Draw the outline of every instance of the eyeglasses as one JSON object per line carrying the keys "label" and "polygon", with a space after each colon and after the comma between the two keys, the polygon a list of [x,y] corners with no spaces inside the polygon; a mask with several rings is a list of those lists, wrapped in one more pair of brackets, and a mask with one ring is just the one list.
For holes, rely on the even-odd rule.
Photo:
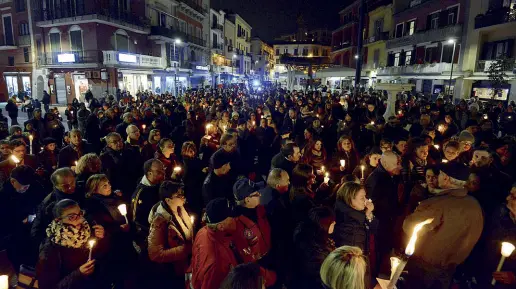
{"label": "eyeglasses", "polygon": [[77,214],[78,213],[73,213],[59,218],[63,220],[66,219],[70,221],[75,221],[80,218],[84,217],[86,211],[82,210]]}

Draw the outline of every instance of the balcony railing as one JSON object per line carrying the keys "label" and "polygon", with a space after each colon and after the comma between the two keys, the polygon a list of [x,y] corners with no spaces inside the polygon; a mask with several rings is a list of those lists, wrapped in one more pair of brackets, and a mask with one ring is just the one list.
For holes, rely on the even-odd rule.
{"label": "balcony railing", "polygon": [[338,45],[334,45],[333,47],[333,51],[336,51],[342,49],[347,48],[351,46],[351,42],[349,41],[342,43]]}
{"label": "balcony railing", "polygon": [[367,44],[373,43],[378,41],[389,40],[389,32],[382,32],[377,35],[372,36],[364,40],[364,43]]}
{"label": "balcony railing", "polygon": [[419,64],[403,66],[395,66],[380,68],[377,71],[377,75],[421,75],[428,74],[439,75],[444,73],[442,72],[447,72],[451,71],[451,63],[433,63],[431,64]]}
{"label": "balcony railing", "polygon": [[157,35],[162,36],[173,39],[180,38],[178,39],[183,39],[184,37],[184,33],[181,32],[170,28],[159,26],[151,26],[151,35]]}
{"label": "balcony railing", "polygon": [[201,5],[200,5],[193,0],[179,0],[179,2],[181,2],[187,5],[192,8],[198,12],[202,14],[207,14],[207,9]]}
{"label": "balcony railing", "polygon": [[85,7],[76,7],[72,8],[65,5],[60,6],[62,7],[55,7],[52,9],[35,9],[34,13],[36,21],[48,21],[57,22],[62,19],[63,20],[68,19],[78,21],[86,16],[96,15],[101,20],[112,22],[121,22],[144,28],[150,26],[150,20],[147,18],[136,13],[128,11],[122,11],[121,9],[114,7],[102,7],[99,5],[93,5],[91,8],[85,9]]}
{"label": "balcony railing", "polygon": [[[496,62],[496,60],[478,60],[476,64],[475,72],[482,72],[487,73],[489,70],[490,66]],[[516,63],[514,58],[512,58],[506,60],[506,64],[504,66],[504,71],[513,71],[516,67]]]}
{"label": "balcony railing", "polygon": [[185,37],[187,42],[195,44],[201,46],[205,47],[206,45],[206,41],[200,38],[190,35],[186,35],[186,37]]}
{"label": "balcony railing", "polygon": [[162,61],[161,57],[150,56],[146,55],[125,53],[117,51],[103,51],[103,64],[110,66],[132,66],[136,67],[157,68],[163,68]]}
{"label": "balcony railing", "polygon": [[223,50],[223,45],[219,43],[212,43],[212,48],[214,49]]}
{"label": "balcony railing", "polygon": [[86,51],[80,51],[58,52],[51,52],[43,53],[38,55],[38,66],[55,66],[57,65],[62,66],[68,66],[78,64],[98,64],[102,62],[102,51],[96,50],[88,50]]}
{"label": "balcony railing", "polygon": [[398,38],[394,38],[389,40],[386,45],[388,49],[405,46],[415,45],[419,43],[439,41],[454,38],[456,39],[461,37],[462,31],[462,25],[458,24],[437,29],[422,30],[418,31],[412,35],[410,35]]}
{"label": "balcony railing", "polygon": [[215,23],[213,23],[212,28],[213,29],[223,31],[223,26],[219,24]]}
{"label": "balcony railing", "polygon": [[18,46],[30,46],[30,35],[21,35],[23,36],[18,36]]}
{"label": "balcony railing", "polygon": [[8,41],[5,41],[4,37],[5,36],[0,34],[0,47],[10,46],[9,47],[15,46],[14,41],[14,39],[8,39]]}
{"label": "balcony railing", "polygon": [[511,9],[507,7],[503,7],[495,10],[489,10],[484,14],[478,15],[475,19],[475,29],[496,25],[504,23],[512,22],[516,21],[516,9]]}

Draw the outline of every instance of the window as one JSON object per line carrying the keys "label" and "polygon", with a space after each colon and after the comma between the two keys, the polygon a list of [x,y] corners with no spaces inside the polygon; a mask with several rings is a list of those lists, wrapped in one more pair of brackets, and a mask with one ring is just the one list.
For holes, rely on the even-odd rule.
{"label": "window", "polygon": [[166,25],[167,23],[166,18],[166,14],[159,12],[158,11],[159,17],[159,26],[164,27],[168,26]]}
{"label": "window", "polygon": [[394,66],[398,66],[400,65],[399,61],[400,63],[400,53],[395,53],[394,60]]}
{"label": "window", "polygon": [[14,66],[14,56],[8,56],[8,66]]}
{"label": "window", "polygon": [[409,65],[411,64],[412,52],[413,51],[408,51],[406,52],[405,53],[405,65]]}
{"label": "window", "polygon": [[452,59],[453,47],[455,46],[452,44],[447,44],[447,43],[442,46],[443,48],[442,58],[441,62],[450,63],[451,63]]}
{"label": "window", "polygon": [[459,5],[452,7],[447,10],[448,15],[447,20],[447,25],[453,25],[457,23],[458,21],[458,15]]}
{"label": "window", "polygon": [[49,34],[50,40],[50,48],[52,52],[59,52],[61,51],[60,34],[59,32],[52,32]]}
{"label": "window", "polygon": [[24,59],[25,63],[28,63],[29,61],[29,51],[28,47],[24,47],[23,50],[24,55]]}
{"label": "window", "polygon": [[297,56],[298,56],[299,52],[298,50],[300,49],[296,48],[294,50],[294,55]]}
{"label": "window", "polygon": [[383,31],[383,24],[384,20],[382,17],[381,19],[377,19],[374,23],[374,36],[377,38],[379,38],[380,35]]}
{"label": "window", "polygon": [[79,26],[76,26],[76,25],[71,27],[69,32],[70,38],[70,43],[71,51],[83,51],[83,46],[82,31]]}
{"label": "window", "polygon": [[375,49],[374,51],[373,60],[374,64],[374,68],[378,68],[379,66],[380,53],[380,49]]}
{"label": "window", "polygon": [[129,52],[129,38],[127,32],[126,32],[123,30],[120,29],[115,32],[115,38],[116,50],[122,52]]}
{"label": "window", "polygon": [[280,64],[280,60],[278,58],[276,61],[276,64]]}
{"label": "window", "polygon": [[438,29],[439,27],[439,12],[437,12],[429,15],[430,21],[430,29]]}
{"label": "window", "polygon": [[399,38],[403,36],[403,33],[404,23],[400,23],[396,25],[395,38]]}
{"label": "window", "polygon": [[4,36],[5,44],[6,45],[10,46],[14,46],[14,40],[12,26],[12,19],[10,14],[6,14],[8,15],[2,15],[3,21]]}
{"label": "window", "polygon": [[415,27],[416,21],[415,19],[413,20],[412,20],[408,22],[407,23],[407,28],[406,35],[413,35],[415,31]]}
{"label": "window", "polygon": [[239,68],[240,68],[240,60],[236,60],[236,67]]}
{"label": "window", "polygon": [[278,49],[280,48],[276,49],[276,55],[280,55],[280,51],[279,53],[280,50]]}
{"label": "window", "polygon": [[27,0],[16,0],[15,6],[16,4],[16,10],[17,12],[21,12],[26,10],[26,5],[25,1]]}
{"label": "window", "polygon": [[303,48],[302,55],[304,56],[308,56],[308,48]]}
{"label": "window", "polygon": [[29,27],[27,22],[21,22],[19,25],[19,34],[20,36],[29,35]]}
{"label": "window", "polygon": [[287,54],[288,52],[288,48],[284,48],[284,54]]}

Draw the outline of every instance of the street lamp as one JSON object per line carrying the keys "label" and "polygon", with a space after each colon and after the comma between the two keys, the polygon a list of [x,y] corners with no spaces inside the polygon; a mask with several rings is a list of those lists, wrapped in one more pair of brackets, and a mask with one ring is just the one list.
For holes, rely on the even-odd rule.
{"label": "street lamp", "polygon": [[174,61],[175,59],[176,61],[176,44],[178,45],[182,43],[181,39],[178,39],[177,37],[173,43]]}
{"label": "street lamp", "polygon": [[[173,50],[174,58],[173,58],[175,62],[178,62],[178,58],[176,58],[176,44],[181,44],[181,39],[178,38],[177,37],[173,43]],[[177,67],[175,68],[174,77],[174,84],[176,95],[176,96],[178,95],[177,78]]]}
{"label": "street lamp", "polygon": [[448,90],[448,94],[450,94],[451,90],[451,87],[453,72],[454,58],[456,46],[456,40],[454,39],[449,39],[448,42],[448,44],[453,44],[453,49],[452,53],[451,66],[450,77]]}
{"label": "street lamp", "polygon": [[359,57],[359,55],[357,54],[353,57],[356,59],[360,58]]}
{"label": "street lamp", "polygon": [[232,57],[234,59],[232,65],[233,77],[235,77],[235,61],[237,57],[236,53],[235,55],[234,53]]}

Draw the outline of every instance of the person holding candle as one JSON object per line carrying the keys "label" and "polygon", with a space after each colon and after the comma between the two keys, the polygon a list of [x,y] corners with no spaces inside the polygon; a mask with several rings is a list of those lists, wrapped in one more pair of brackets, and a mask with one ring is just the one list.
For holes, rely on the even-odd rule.
{"label": "person holding candle", "polygon": [[161,131],[158,129],[152,129],[149,133],[148,139],[144,146],[142,148],[141,153],[142,157],[142,161],[146,161],[154,157],[154,153],[157,151],[159,142],[161,139]]}
{"label": "person holding candle", "polygon": [[75,162],[81,157],[85,154],[95,152],[90,144],[83,140],[82,134],[79,130],[75,129],[70,132],[70,144],[62,148],[59,153],[58,164],[58,168],[75,166]]}
{"label": "person holding candle", "polygon": [[215,125],[211,123],[207,123],[206,128],[205,135],[201,139],[200,147],[199,151],[202,156],[203,162],[208,163],[212,155],[219,149],[220,145],[220,139],[221,135],[219,134]]}
{"label": "person holding candle", "polygon": [[421,202],[414,212],[406,218],[403,224],[403,230],[410,235],[416,224],[428,219],[434,219],[431,223],[426,225],[420,233],[420,237],[414,254],[407,264],[407,269],[410,273],[408,277],[409,288],[449,288],[453,275],[458,264],[464,262],[479,239],[483,230],[484,218],[480,205],[474,197],[468,195],[464,186],[469,176],[469,169],[462,164],[453,162],[439,165],[438,185],[441,191],[435,196]]}
{"label": "person holding candle", "polygon": [[166,171],[166,179],[170,179],[174,176],[179,174],[173,170],[174,168],[183,165],[179,161],[179,159],[174,152],[175,148],[175,144],[172,140],[167,138],[160,139],[158,146],[158,150],[154,153],[154,158],[161,161],[165,167]]}
{"label": "person holding candle", "polygon": [[183,288],[185,285],[185,274],[190,264],[190,257],[192,253],[192,247],[194,236],[194,226],[187,211],[184,206],[186,200],[184,191],[181,184],[168,181],[164,181],[159,188],[160,201],[152,209],[149,215],[150,230],[148,238],[148,254],[149,258],[154,264],[149,280],[148,288]]}
{"label": "person holding candle", "polygon": [[[102,266],[102,262],[98,262],[106,252],[104,237],[105,233],[103,227],[99,225],[92,226],[84,219],[84,212],[80,207],[78,203],[69,199],[64,199],[56,203],[52,211],[54,218],[46,230],[47,239],[41,248],[36,269],[39,288],[44,289],[67,288],[110,288],[110,281],[103,276]],[[95,245],[92,249],[88,245],[88,241],[95,238]],[[92,259],[88,260],[89,250],[92,250]]]}
{"label": "person holding candle", "polygon": [[452,162],[453,161],[457,162],[459,161],[458,157],[460,153],[460,144],[458,141],[454,140],[450,140],[450,141],[444,143],[442,152],[443,156],[448,162]]}
{"label": "person holding candle", "polygon": [[402,164],[403,168],[401,173],[405,187],[405,193],[409,192],[412,188],[414,184],[420,181],[424,181],[425,177],[425,168],[429,165],[434,165],[435,161],[429,158],[429,148],[422,138],[414,138],[410,141],[407,155],[403,159]]}
{"label": "person holding candle", "polygon": [[34,169],[39,174],[44,174],[43,170],[38,170],[39,162],[36,156],[27,154],[27,150],[26,143],[19,139],[14,139],[9,142],[12,154],[10,155],[16,157],[19,162],[15,163],[11,157],[1,162],[0,163],[0,187],[7,181],[13,169],[18,165],[25,165],[30,167]]}
{"label": "person holding candle", "polygon": [[[345,135],[340,137],[337,146],[337,151],[333,154],[330,170],[333,176],[337,177],[339,180],[343,175],[351,174],[360,163],[360,159],[359,154],[356,148],[353,139],[349,136]],[[341,160],[345,160],[345,166],[341,166]]]}
{"label": "person holding candle", "polygon": [[378,165],[382,154],[382,151],[377,147],[373,147],[364,158],[361,162],[361,166],[357,166],[353,172],[354,176],[360,179],[362,179],[362,166],[364,166],[363,178],[365,181],[372,172]]}
{"label": "person holding candle", "polygon": [[42,142],[43,146],[43,150],[37,154],[42,167],[50,174],[57,168],[58,160],[58,153],[56,150],[56,140],[52,138],[45,138]]}
{"label": "person holding candle", "polygon": [[325,171],[321,170],[326,162],[327,155],[323,143],[321,139],[315,139],[310,146],[306,148],[303,155],[302,162],[310,165],[319,172],[317,173],[323,175]]}

